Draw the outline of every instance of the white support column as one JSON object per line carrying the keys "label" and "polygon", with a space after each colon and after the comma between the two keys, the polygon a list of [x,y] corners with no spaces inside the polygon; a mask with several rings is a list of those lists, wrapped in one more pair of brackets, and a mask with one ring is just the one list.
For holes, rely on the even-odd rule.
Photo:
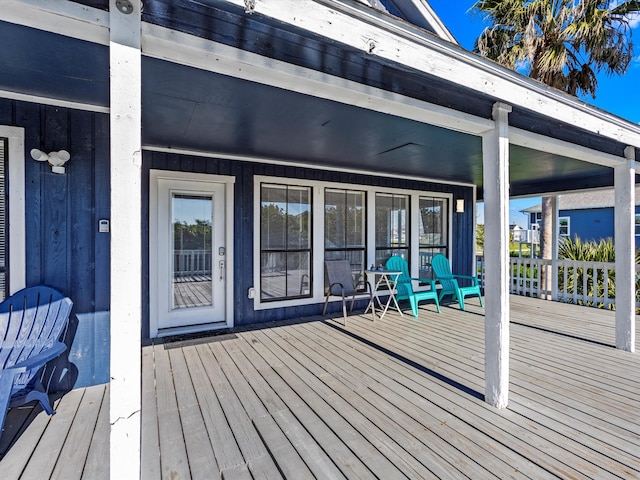
{"label": "white support column", "polygon": [[[130,3],[110,0],[110,141],[111,209],[111,296],[110,425],[110,479],[133,479],[140,477],[141,367],[141,122],[141,40],[140,0],[129,0]],[[130,4],[132,11],[127,11]]]}
{"label": "white support column", "polygon": [[505,408],[508,404],[509,372],[509,204],[509,189],[508,185],[509,159],[508,115],[511,111],[511,106],[497,102],[493,108],[494,129],[483,136],[483,151],[485,218],[485,394],[485,401],[498,408]]}
{"label": "white support column", "polygon": [[552,301],[557,301],[558,295],[558,281],[557,277],[558,267],[557,268],[558,260],[558,250],[560,238],[559,237],[559,220],[558,195],[551,196],[552,226],[552,253],[551,251],[552,264],[551,269],[547,277],[550,287]]}
{"label": "white support column", "polygon": [[627,163],[614,168],[615,204],[615,260],[616,292],[616,347],[631,352],[635,351],[635,211],[635,148],[627,147],[624,152]]}

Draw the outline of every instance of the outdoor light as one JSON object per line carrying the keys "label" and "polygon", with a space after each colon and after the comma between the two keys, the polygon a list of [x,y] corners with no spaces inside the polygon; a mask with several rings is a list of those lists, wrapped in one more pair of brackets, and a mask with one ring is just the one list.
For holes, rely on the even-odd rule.
{"label": "outdoor light", "polygon": [[456,213],[464,213],[464,199],[457,199],[456,202]]}
{"label": "outdoor light", "polygon": [[61,174],[65,174],[65,167],[63,166],[70,158],[70,154],[65,150],[51,152],[47,154],[38,149],[33,148],[30,153],[34,160],[42,162],[47,161],[52,168],[53,173]]}

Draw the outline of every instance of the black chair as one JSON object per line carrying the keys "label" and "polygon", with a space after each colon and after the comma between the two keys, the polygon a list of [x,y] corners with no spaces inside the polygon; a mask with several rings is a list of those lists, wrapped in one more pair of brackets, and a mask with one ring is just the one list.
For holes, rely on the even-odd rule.
{"label": "black chair", "polygon": [[[350,311],[352,311],[356,296],[360,294],[368,294],[371,303],[373,299],[372,291],[368,282],[362,280],[357,282],[354,279],[351,266],[348,260],[329,260],[325,262],[325,277],[326,293],[323,314],[325,316],[330,296],[340,296],[342,300],[344,322],[345,326],[347,317],[346,302],[350,296],[351,302]],[[364,290],[357,290],[361,285],[364,286]],[[372,307],[372,311],[375,321],[375,312]]]}

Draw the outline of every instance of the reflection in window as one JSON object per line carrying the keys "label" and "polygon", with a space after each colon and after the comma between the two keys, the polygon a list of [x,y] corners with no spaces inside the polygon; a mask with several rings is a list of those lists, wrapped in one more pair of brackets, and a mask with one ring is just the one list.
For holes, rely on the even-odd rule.
{"label": "reflection in window", "polygon": [[431,260],[433,256],[439,253],[448,257],[447,239],[448,237],[448,200],[443,198],[420,197],[419,202],[419,274],[420,278],[433,278],[433,274],[431,268]]}
{"label": "reflection in window", "polygon": [[207,196],[172,194],[173,241],[173,309],[212,305],[212,286],[211,282],[212,268],[212,198]]}
{"label": "reflection in window", "polygon": [[364,274],[366,247],[366,223],[365,192],[326,188],[325,193],[325,206],[324,210],[325,218],[325,260],[334,260],[345,259],[349,260],[355,278],[363,279]]}
{"label": "reflection in window", "polygon": [[636,236],[640,236],[640,215],[636,214],[635,217],[635,234]]}
{"label": "reflection in window", "polygon": [[376,193],[375,208],[375,218],[376,264],[385,264],[386,260],[392,255],[396,255],[400,256],[410,263],[409,256],[409,238],[410,234],[409,225],[409,196],[383,193]]}
{"label": "reflection in window", "polygon": [[261,267],[260,272],[261,279],[260,298],[265,301],[293,298],[310,297],[312,292],[310,271],[311,259],[311,187],[268,184],[262,184],[260,192],[261,211],[260,216],[261,227],[260,254]]}

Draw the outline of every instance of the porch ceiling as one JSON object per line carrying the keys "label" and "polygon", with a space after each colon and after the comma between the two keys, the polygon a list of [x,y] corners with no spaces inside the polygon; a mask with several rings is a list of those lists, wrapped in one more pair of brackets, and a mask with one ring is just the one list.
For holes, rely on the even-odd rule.
{"label": "porch ceiling", "polygon": [[[482,188],[483,180],[481,138],[416,121],[285,90],[150,58],[143,58],[143,144],[160,147],[217,152],[227,154],[289,161],[330,168],[362,169],[383,174],[424,177],[445,181],[474,184]],[[511,145],[510,176],[512,192],[538,193],[537,186],[589,186],[595,176],[612,182],[611,169],[518,146]]]}
{"label": "porch ceiling", "polygon": [[[477,185],[481,196],[483,180],[481,138],[412,120],[209,72],[144,56],[142,69],[143,87],[143,145],[233,155],[300,163],[319,167],[374,171],[379,174],[421,177],[437,180]],[[0,62],[13,68],[0,71],[0,89],[98,106],[108,107],[108,47],[7,23],[0,21],[0,42],[9,47],[0,50]],[[546,192],[613,185],[612,169],[576,160],[512,145],[510,163],[511,195],[534,195]],[[541,119],[514,110],[514,118],[521,129],[528,124],[541,126]],[[469,92],[469,100],[477,111],[491,104],[485,99],[474,98]]]}

